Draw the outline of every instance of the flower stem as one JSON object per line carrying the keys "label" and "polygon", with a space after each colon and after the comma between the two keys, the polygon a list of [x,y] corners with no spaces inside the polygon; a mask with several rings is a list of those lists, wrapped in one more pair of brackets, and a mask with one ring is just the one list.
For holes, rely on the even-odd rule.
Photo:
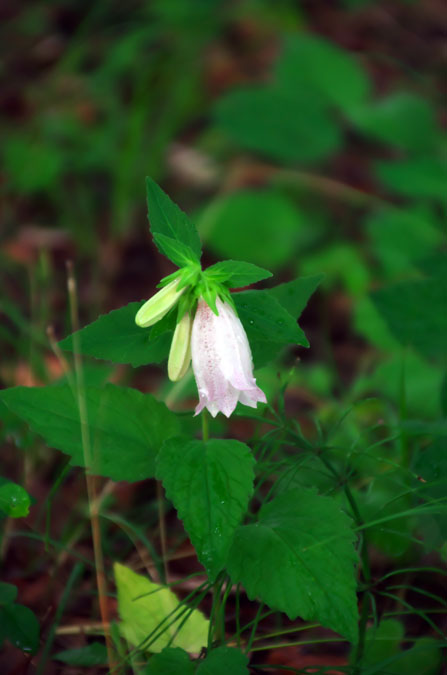
{"label": "flower stem", "polygon": [[[213,594],[212,617],[208,639],[208,649],[210,649],[212,644],[212,626],[215,626],[215,635],[217,642],[221,642],[225,636],[225,620],[223,614],[225,608],[226,596],[223,605],[221,597],[223,582],[218,579],[213,586]],[[207,412],[205,408],[202,412],[202,440],[205,442],[209,440],[209,420]]]}
{"label": "flower stem", "polygon": [[362,601],[362,608],[359,626],[359,640],[357,644],[354,660],[354,666],[353,675],[360,675],[362,671],[362,664],[365,648],[367,624],[369,616],[370,604],[369,594],[364,591]]}
{"label": "flower stem", "polygon": [[208,414],[205,408],[202,412],[201,416],[202,420],[202,440],[206,442],[207,441],[209,440],[209,425]]}

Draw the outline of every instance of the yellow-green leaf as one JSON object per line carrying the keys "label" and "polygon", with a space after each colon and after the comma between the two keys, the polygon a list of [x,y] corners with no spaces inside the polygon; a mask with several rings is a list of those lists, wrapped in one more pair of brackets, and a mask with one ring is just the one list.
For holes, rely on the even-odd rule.
{"label": "yellow-green leaf", "polygon": [[209,622],[199,609],[187,610],[190,614],[185,622],[181,625],[188,613],[181,613],[185,606],[169,588],[155,583],[148,578],[138,574],[117,562],[114,567],[114,571],[118,594],[118,609],[121,620],[120,629],[124,637],[135,646],[145,651],[159,652],[169,645],[182,648],[188,652],[197,653],[207,644]]}

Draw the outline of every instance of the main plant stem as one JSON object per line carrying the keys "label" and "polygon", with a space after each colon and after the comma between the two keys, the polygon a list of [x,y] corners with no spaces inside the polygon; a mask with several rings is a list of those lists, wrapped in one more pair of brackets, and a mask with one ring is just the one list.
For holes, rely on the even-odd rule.
{"label": "main plant stem", "polygon": [[101,533],[99,519],[99,503],[96,487],[96,478],[89,473],[92,458],[88,425],[88,420],[82,364],[80,352],[79,337],[77,333],[79,329],[79,320],[76,283],[72,264],[70,260],[67,264],[68,286],[68,292],[70,307],[71,322],[74,333],[73,338],[73,349],[76,380],[76,394],[80,418],[81,440],[83,451],[88,501],[91,526],[99,604],[100,611],[107,651],[109,670],[112,671],[115,667],[114,650],[110,635],[110,621],[107,597],[107,586],[101,540]]}
{"label": "main plant stem", "polygon": [[209,425],[208,414],[205,408],[202,412],[201,416],[202,420],[202,440],[205,442],[209,440]]}
{"label": "main plant stem", "polygon": [[[221,598],[222,588],[223,582],[218,580],[213,584],[213,593],[212,616],[211,618],[216,630],[216,638],[218,642],[223,639],[225,631],[224,626],[224,621],[221,615],[226,603],[222,605]],[[203,442],[207,442],[209,439],[209,420],[207,412],[205,408],[202,412],[202,438]],[[208,648],[211,648],[211,640],[209,639]],[[209,638],[212,636],[210,632]]]}
{"label": "main plant stem", "polygon": [[370,603],[367,590],[363,593],[362,604],[362,608],[359,625],[359,638],[356,649],[354,660],[354,666],[353,675],[361,675],[362,669],[362,663],[366,639],[366,632],[369,613]]}

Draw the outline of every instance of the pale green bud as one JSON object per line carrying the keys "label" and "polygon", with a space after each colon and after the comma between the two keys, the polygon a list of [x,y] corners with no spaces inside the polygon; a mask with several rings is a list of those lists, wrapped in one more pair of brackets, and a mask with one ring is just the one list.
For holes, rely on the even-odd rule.
{"label": "pale green bud", "polygon": [[135,317],[135,323],[141,327],[149,327],[156,323],[166,315],[173,306],[177,303],[185,288],[182,288],[179,292],[177,289],[180,280],[177,278],[164,287],[151,298],[140,308]]}
{"label": "pale green bud", "polygon": [[191,360],[191,335],[192,321],[190,313],[186,312],[177,324],[172,341],[168,361],[168,376],[171,381],[175,382],[183,378],[187,371]]}

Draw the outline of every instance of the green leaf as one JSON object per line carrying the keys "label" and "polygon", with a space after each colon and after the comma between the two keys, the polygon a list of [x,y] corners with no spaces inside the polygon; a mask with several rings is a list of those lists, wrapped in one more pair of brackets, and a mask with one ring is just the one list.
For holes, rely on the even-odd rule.
{"label": "green leaf", "polygon": [[373,251],[383,266],[389,276],[397,277],[409,271],[414,271],[415,262],[429,255],[442,241],[442,234],[431,212],[424,212],[419,209],[408,210],[398,209],[384,209],[375,212],[366,220],[366,225]]}
{"label": "green leaf", "polygon": [[206,269],[206,276],[217,282],[223,283],[230,288],[241,288],[268,278],[272,276],[272,273],[251,263],[241,261],[229,260],[224,260]]}
{"label": "green leaf", "polygon": [[[114,366],[110,363],[104,363],[87,359],[83,363],[83,376],[84,384],[90,386],[97,386],[95,387],[103,386],[109,379],[114,372]],[[55,384],[69,384],[71,380],[72,376],[71,372],[67,372],[55,381]]]}
{"label": "green leaf", "polygon": [[445,498],[447,501],[447,438],[439,438],[426,448],[419,451],[414,467],[415,472],[426,481],[426,492],[434,499],[440,499]]}
{"label": "green leaf", "polygon": [[98,642],[93,642],[87,646],[79,648],[65,650],[57,653],[52,658],[72,666],[87,667],[102,666],[106,666],[108,662],[106,645]]}
{"label": "green leaf", "polygon": [[320,96],[328,102],[336,105],[345,110],[355,105],[363,103],[367,98],[371,88],[370,82],[365,71],[350,53],[316,35],[303,33],[289,37],[286,41],[282,54],[275,67],[276,79],[286,88],[304,90],[308,96]]}
{"label": "green leaf", "polygon": [[[90,473],[109,477],[117,481],[139,481],[154,476],[155,457],[164,440],[179,434],[179,424],[175,415],[149,394],[143,394],[135,389],[106,384],[103,388],[86,387],[85,395],[91,458],[88,464]],[[34,388],[18,387],[0,391],[0,397],[11,410],[28,423],[32,430],[42,436],[49,446],[56,448],[71,456],[71,464],[86,467],[86,461],[83,450],[78,402],[67,385]]]}
{"label": "green leaf", "polygon": [[177,240],[160,233],[155,233],[153,237],[157,247],[162,254],[163,254],[179,267],[183,267],[192,262],[197,262],[197,258],[193,253],[191,249],[180,241]]}
{"label": "green leaf", "polygon": [[157,458],[157,477],[163,481],[167,496],[174,504],[200,560],[204,566],[210,579],[214,580],[225,564],[234,531],[241,521],[253,491],[254,473],[253,469],[254,459],[249,448],[244,443],[234,440],[187,441],[181,438],[168,440],[163,446]]}
{"label": "green leaf", "polygon": [[[302,332],[297,325],[295,320],[274,297],[270,290],[260,291],[251,290],[238,293],[232,295],[243,323],[252,335],[266,340],[270,339],[287,344],[292,343],[299,343],[302,338]],[[307,340],[303,343],[308,346]]]}
{"label": "green leaf", "polygon": [[254,151],[280,162],[312,164],[328,158],[338,150],[341,142],[341,135],[337,125],[322,103],[314,97],[308,95],[308,91],[297,89],[286,89],[273,85],[268,86],[253,86],[239,89],[227,94],[216,103],[215,114],[217,125],[222,129],[243,148]]}
{"label": "green leaf", "polygon": [[[437,502],[440,507],[447,505],[447,437],[439,437],[425,449],[419,451],[414,466],[414,472],[424,480],[423,487],[421,494],[429,503],[433,500]],[[433,539],[433,543],[442,546],[447,538],[447,514],[446,512],[433,515],[434,523],[438,532],[438,536]],[[426,534],[426,527],[424,522],[421,529],[424,535]]]}
{"label": "green leaf", "polygon": [[447,350],[447,277],[441,278],[403,282],[378,290],[372,294],[372,299],[375,305],[387,323],[392,334],[404,345],[411,345],[422,354],[428,357],[443,357]]}
{"label": "green leaf", "polygon": [[325,274],[324,285],[326,289],[337,287],[341,284],[349,294],[357,298],[363,297],[368,289],[370,280],[370,272],[358,247],[342,241],[338,243],[334,241],[327,246],[317,249],[315,253],[307,256],[300,264],[300,268],[305,274],[316,269],[320,270]]}
{"label": "green leaf", "polygon": [[[135,315],[145,301],[131,303],[100,317],[77,332],[80,353],[100,359],[112,361],[116,363],[127,363],[135,367],[152,363],[159,363],[168,357],[172,333],[168,332],[151,339],[153,328],[144,329],[135,325]],[[64,350],[73,351],[73,334],[60,342],[59,346]]]}
{"label": "green leaf", "polygon": [[239,527],[236,531],[228,559],[227,568],[233,582],[243,584],[250,599],[260,599],[273,609],[285,612],[292,621],[298,616],[305,620],[318,621],[344,636],[352,642],[357,641],[358,619],[355,566],[357,558],[354,546],[355,536],[351,528],[351,522],[333,499],[297,489],[283,494],[261,508],[257,523]]}
{"label": "green leaf", "polygon": [[399,517],[400,513],[410,509],[412,503],[411,496],[408,492],[408,486],[400,470],[386,472],[375,477],[369,484],[367,492],[361,491],[358,495],[362,514],[366,522],[372,522],[381,518],[390,517],[390,520],[368,528],[368,541],[390,558],[402,556],[407,552],[411,545],[412,522],[407,516]]}
{"label": "green leaf", "polygon": [[248,657],[238,649],[222,646],[214,649],[208,653],[204,661],[201,661],[196,671],[196,675],[230,675],[249,675],[248,664]]}
{"label": "green leaf", "polygon": [[400,621],[392,619],[385,619],[376,627],[371,627],[367,629],[366,633],[364,657],[361,665],[366,668],[384,661],[399,651],[404,635],[404,629]]}
{"label": "green leaf", "polygon": [[169,333],[168,337],[169,341],[168,346],[168,351],[170,348],[173,334],[177,324],[178,310],[178,306],[174,305],[174,307],[162,318],[153,325],[150,329],[149,339],[151,344],[164,334]]}
{"label": "green leaf", "polygon": [[[400,652],[397,659],[386,665],[386,673],[392,675],[429,675],[439,675],[443,660],[442,648],[446,643],[430,638],[421,638],[415,641],[414,645],[411,649]],[[379,675],[380,671],[376,671],[376,675]]]}
{"label": "green leaf", "polygon": [[35,615],[29,608],[19,604],[9,604],[0,607],[0,636],[7,639],[15,646],[25,652],[35,653],[39,645],[39,624]]}
{"label": "green leaf", "polygon": [[[190,251],[192,260],[199,261],[201,254],[201,245],[199,236],[195,227],[186,215],[151,178],[146,178],[146,185],[148,212],[151,231],[153,235],[160,234],[172,239],[178,242]],[[166,254],[163,248],[164,244],[162,239],[161,243],[155,242],[161,253]]]}
{"label": "green leaf", "polygon": [[233,298],[240,318],[246,331],[251,347],[255,368],[261,367],[277,356],[284,346],[292,344],[297,344],[308,347],[309,344],[305,335],[292,316],[281,306],[270,291],[245,291],[233,294]]}
{"label": "green leaf", "polygon": [[2,511],[10,517],[16,518],[28,516],[31,501],[30,497],[23,487],[9,480],[0,477],[0,511]]}
{"label": "green leaf", "polygon": [[194,675],[195,671],[194,665],[190,659],[187,652],[179,648],[166,648],[159,653],[152,656],[144,671],[144,675]]}
{"label": "green leaf", "polygon": [[444,203],[446,199],[447,171],[447,165],[445,161],[434,156],[426,157],[408,158],[391,162],[377,162],[374,166],[375,173],[381,182],[389,189],[399,195],[413,199],[418,198],[439,200]]}
{"label": "green leaf", "polygon": [[16,191],[22,194],[29,194],[56,189],[61,174],[63,170],[64,158],[56,144],[51,145],[35,138],[26,137],[23,127],[18,134],[8,134],[3,145],[3,158],[5,169],[5,175]]}
{"label": "green leaf", "polygon": [[436,365],[429,362],[411,350],[407,352],[403,364],[401,350],[397,344],[397,354],[395,348],[392,356],[379,362],[378,367],[370,374],[362,378],[358,378],[353,392],[357,400],[362,397],[374,392],[378,394],[397,405],[402,395],[402,376],[404,373],[405,383],[405,389],[406,409],[409,419],[425,418],[434,419],[439,418],[441,414],[438,393],[442,378],[442,373]]}
{"label": "green leaf", "polygon": [[350,110],[350,118],[360,131],[373,138],[401,149],[412,151],[425,151],[434,148],[439,132],[436,126],[435,114],[431,105],[424,99],[409,93],[397,92],[372,104],[368,103]]}
{"label": "green leaf", "polygon": [[222,258],[241,258],[257,265],[271,269],[277,269],[293,259],[299,244],[299,237],[304,228],[302,217],[291,200],[275,189],[250,190],[244,189],[215,200],[204,212],[200,222],[201,231],[206,233],[208,245],[215,254]]}
{"label": "green leaf", "polygon": [[3,582],[0,582],[0,605],[7,604],[11,604],[16,601],[17,595],[17,587],[11,584]]}
{"label": "green leaf", "polygon": [[370,343],[382,350],[394,353],[399,350],[399,343],[392,335],[385,320],[373,303],[369,295],[359,297],[353,309],[353,326],[355,333],[362,336]]}
{"label": "green leaf", "polygon": [[[414,646],[407,650],[401,651],[401,643],[404,637],[404,629],[400,621],[392,619],[387,619],[380,622],[379,626],[367,628],[364,655],[362,662],[362,671],[366,675],[380,675],[384,673],[391,675],[438,675],[441,663],[441,643],[429,638],[420,639],[415,641]],[[351,655],[351,662],[354,657],[354,650]]]}
{"label": "green leaf", "polygon": [[[447,292],[447,258],[444,250],[433,251],[429,256],[418,262],[418,270],[426,277],[435,279],[443,289]],[[443,224],[439,222],[439,226],[442,231]],[[440,240],[444,243],[444,237]]]}
{"label": "green leaf", "polygon": [[447,375],[446,373],[443,377],[440,387],[439,386],[440,392],[440,406],[444,417],[447,418]]}
{"label": "green leaf", "polygon": [[298,319],[305,308],[309,299],[318,287],[325,275],[314,275],[316,276],[301,277],[289,282],[277,285],[268,291],[292,317],[296,317]]}
{"label": "green leaf", "polygon": [[403,421],[400,426],[404,430],[406,434],[416,436],[420,435],[424,436],[428,435],[433,436],[447,437],[447,419],[443,419],[432,421],[427,421],[411,419]]}
{"label": "green leaf", "polygon": [[169,588],[154,583],[147,578],[116,562],[114,568],[115,579],[118,592],[118,610],[122,621],[120,629],[124,637],[136,647],[144,651],[160,652],[170,643],[192,653],[200,652],[201,648],[207,644],[209,622],[198,609],[191,610],[189,617],[181,627],[180,625],[187,616],[179,613],[185,606],[181,604],[175,595]]}

